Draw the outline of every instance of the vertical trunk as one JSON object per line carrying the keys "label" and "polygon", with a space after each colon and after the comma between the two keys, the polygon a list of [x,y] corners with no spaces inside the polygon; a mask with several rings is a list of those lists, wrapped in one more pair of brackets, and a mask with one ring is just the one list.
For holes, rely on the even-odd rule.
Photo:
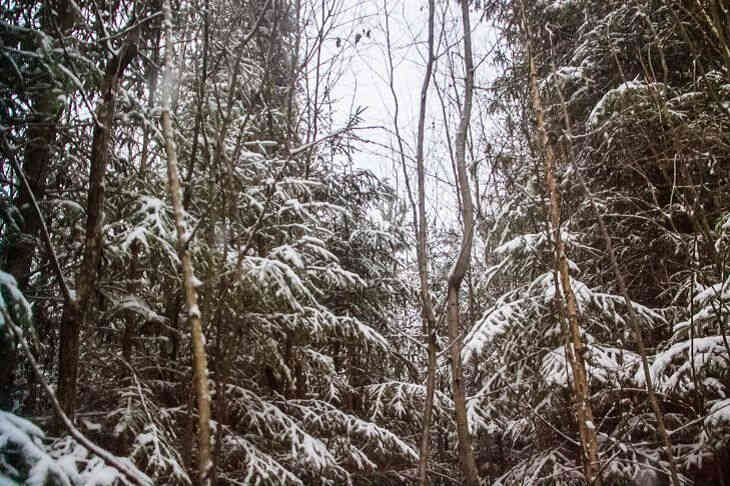
{"label": "vertical trunk", "polygon": [[464,40],[464,59],[465,75],[464,102],[455,141],[455,162],[461,201],[461,216],[463,223],[463,236],[459,255],[448,277],[447,312],[448,332],[451,344],[452,391],[455,408],[459,458],[464,476],[464,485],[475,486],[479,484],[479,479],[471,443],[466,408],[465,386],[461,358],[463,339],[460,328],[459,292],[464,276],[470,265],[473,236],[473,206],[466,167],[466,144],[469,124],[471,115],[474,79],[474,73],[468,0],[461,0],[461,6]]}
{"label": "vertical trunk", "polygon": [[[10,239],[6,252],[6,271],[15,277],[21,290],[25,290],[37,244],[36,239],[40,232],[42,224],[41,215],[37,214],[33,206],[33,196],[38,200],[44,199],[46,182],[51,160],[51,148],[55,141],[62,107],[57,100],[57,95],[49,85],[44,89],[38,89],[31,102],[32,112],[28,123],[27,140],[22,170],[28,182],[29,190],[22,183],[14,204],[21,212],[23,221],[19,222],[20,232],[16,237]],[[56,25],[61,33],[67,33],[73,28],[74,22],[67,0],[51,1],[53,9],[41,21],[41,29],[52,36]],[[3,366],[0,370],[0,396],[9,397],[13,389],[15,366]],[[9,346],[0,350],[0,362],[13,363],[17,362],[15,346]]]}
{"label": "vertical trunk", "polygon": [[[127,363],[131,364],[134,350],[134,339],[137,333],[137,327],[138,315],[135,313],[130,313],[126,316],[122,340],[122,357]],[[140,286],[139,280],[142,275],[138,268],[138,261],[140,246],[139,241],[134,241],[131,246],[131,262],[129,270],[130,281],[134,282],[129,287],[129,291],[132,296],[139,292]]]}
{"label": "vertical trunk", "polygon": [[[44,90],[32,104],[34,112],[28,127],[28,144],[26,148],[23,169],[29,184],[31,192],[39,199],[44,199],[46,180],[50,164],[51,147],[55,140],[59,113],[55,111],[56,101],[50,90]],[[32,203],[31,194],[22,184],[14,204],[21,211],[23,221],[19,223],[20,233],[11,237],[6,252],[6,271],[15,277],[20,289],[25,290],[37,244],[36,239],[41,227],[40,217],[35,213]],[[0,362],[11,364],[0,367],[0,396],[9,398],[14,390],[15,377],[16,349],[14,345],[0,346]]]}
{"label": "vertical trunk", "polygon": [[64,309],[60,335],[59,373],[58,396],[63,409],[69,417],[73,417],[76,407],[76,390],[78,370],[80,335],[96,285],[101,254],[101,232],[103,221],[103,207],[105,195],[104,182],[109,135],[112,128],[113,111],[112,100],[103,99],[97,110],[97,124],[94,129],[92,148],[86,226],[85,249],[77,280],[76,305],[67,304]]}
{"label": "vertical trunk", "polygon": [[451,356],[452,392],[454,403],[456,420],[459,460],[464,478],[464,484],[468,486],[477,486],[479,482],[478,473],[472,447],[467,418],[465,388],[461,358],[461,351],[463,343],[463,338],[460,333],[459,324],[460,313],[459,308],[459,287],[450,283],[448,290],[447,303],[447,316],[449,337],[451,342],[450,352]]}
{"label": "vertical trunk", "polygon": [[59,374],[58,393],[59,400],[68,417],[73,417],[76,407],[76,394],[80,340],[80,335],[86,321],[97,281],[102,251],[103,208],[105,197],[104,183],[110,139],[112,134],[117,87],[122,73],[137,54],[136,42],[138,30],[130,32],[128,40],[116,55],[108,62],[102,86],[102,98],[97,108],[92,143],[86,227],[85,248],[77,283],[76,295],[73,302],[67,302],[64,307],[60,333]]}
{"label": "vertical trunk", "polygon": [[[55,141],[60,111],[55,108],[59,105],[50,89],[39,94],[32,104],[34,110],[28,128],[28,144],[26,148],[23,169],[32,192],[39,201],[44,198],[47,174],[49,170],[51,151],[51,147]],[[7,272],[16,278],[19,288],[24,289],[27,283],[26,279],[31,269],[31,263],[36,247],[36,237],[40,230],[40,218],[36,215],[32,206],[30,194],[22,186],[15,201],[15,206],[19,208],[23,217],[23,222],[20,226],[22,234],[11,240],[7,250]]]}
{"label": "vertical trunk", "polygon": [[216,392],[215,403],[215,419],[218,426],[216,429],[215,444],[211,460],[212,464],[210,474],[211,480],[211,484],[218,484],[217,475],[217,467],[220,459],[224,425],[227,425],[227,418],[226,385],[229,373],[228,346],[229,337],[225,319],[222,312],[223,304],[216,307],[215,323],[216,327],[216,346],[214,358],[214,367],[213,371],[215,379]]}
{"label": "vertical trunk", "polygon": [[427,472],[431,446],[431,428],[433,413],[433,407],[435,392],[435,384],[437,360],[437,344],[436,340],[437,336],[436,322],[424,317],[428,334],[427,335],[427,350],[428,356],[427,367],[426,394],[424,408],[423,427],[419,454],[418,475],[419,486],[424,486],[429,483]]}
{"label": "vertical trunk", "polygon": [[[295,120],[295,98],[297,83],[297,78],[299,74],[299,63],[301,47],[302,28],[298,27],[295,33],[294,47],[290,59],[290,69],[287,92],[286,110],[287,132],[286,143],[289,144],[290,142],[298,139]],[[301,26],[301,15],[302,13],[301,0],[294,0],[294,8],[296,13],[294,25]]]}
{"label": "vertical trunk", "polygon": [[419,486],[425,486],[429,481],[427,472],[431,446],[431,425],[433,417],[433,407],[436,385],[437,347],[437,324],[429,291],[429,281],[427,243],[428,226],[426,214],[425,195],[424,143],[425,135],[425,122],[428,90],[435,60],[434,53],[434,32],[435,0],[429,0],[428,40],[427,63],[421,90],[416,148],[416,157],[418,188],[417,203],[413,196],[407,167],[405,147],[401,136],[399,122],[399,102],[394,83],[394,66],[391,43],[387,0],[383,0],[383,7],[385,12],[386,48],[389,73],[389,86],[394,105],[393,124],[408,197],[411,206],[417,239],[417,257],[420,286],[421,315],[427,350],[427,373],[423,420],[417,475]]}
{"label": "vertical trunk", "polygon": [[204,113],[203,106],[206,101],[206,90],[208,73],[209,33],[209,1],[206,0],[203,8],[203,36],[202,59],[200,77],[198,83],[195,124],[192,139],[192,145],[187,172],[186,180],[188,184],[184,191],[183,198],[183,207],[188,208],[192,196],[191,187],[189,183],[193,178],[199,143],[201,136],[206,139],[206,148],[202,149],[207,153],[207,141],[203,125]]}
{"label": "vertical trunk", "polygon": [[[146,72],[148,93],[147,106],[148,113],[153,111],[158,82],[159,68],[160,23],[159,18],[155,18],[150,27],[154,32],[151,58],[152,62],[147,67],[148,71]],[[143,131],[143,138],[140,159],[140,163],[139,174],[140,180],[146,180],[146,176],[152,152],[150,149],[150,143],[154,135],[152,130],[146,124],[142,126]]]}
{"label": "vertical trunk", "polygon": [[[628,287],[620,270],[613,245],[604,220],[580,170],[576,170],[578,181],[589,200],[591,206],[597,217],[601,233],[619,289],[627,309],[628,320],[635,338],[641,360],[649,401],[657,423],[657,432],[662,442],[664,454],[670,468],[670,477],[673,486],[681,486],[678,474],[671,441],[665,425],[664,416],[654,389],[652,377],[639,321],[628,293]],[[566,132],[568,140],[572,140],[571,125],[570,118],[562,91],[558,89]],[[571,160],[575,160],[572,147],[568,141],[568,152]],[[694,364],[694,357],[690,360]],[[692,372],[694,376],[694,366]]]}
{"label": "vertical trunk", "polygon": [[[39,88],[32,98],[31,105],[33,112],[30,116],[27,135],[28,143],[26,147],[23,170],[32,192],[37,200],[41,200],[45,193],[46,178],[50,167],[51,149],[54,143],[61,114],[61,106],[58,102],[56,93],[52,89],[52,80],[44,79],[49,85],[43,89]],[[29,273],[35,250],[35,237],[39,234],[41,227],[40,217],[34,210],[30,193],[22,185],[14,205],[20,209],[24,221],[21,230],[25,237],[11,241],[7,250],[7,271],[15,277],[21,290],[25,287],[25,279]],[[74,25],[74,15],[67,0],[50,0],[50,7],[41,19],[41,29],[52,37],[69,34]]]}
{"label": "vertical trunk", "polygon": [[[678,474],[671,441],[665,425],[664,416],[655,392],[646,350],[638,320],[628,293],[628,289],[622,274],[619,268],[614,249],[604,221],[591,195],[590,203],[593,209],[597,214],[602,237],[607,247],[613,271],[617,279],[620,291],[627,307],[628,318],[636,341],[641,359],[644,378],[649,399],[657,424],[657,432],[662,442],[664,455],[669,464],[671,481],[673,486],[681,486]],[[589,194],[581,175],[580,182],[584,189]]]}
{"label": "vertical trunk", "polygon": [[588,484],[600,486],[601,482],[596,431],[589,394],[584,357],[586,350],[582,339],[575,295],[571,286],[568,261],[560,233],[560,193],[554,177],[554,151],[548,139],[541,100],[537,87],[537,77],[529,30],[523,6],[523,18],[529,61],[530,83],[532,102],[536,117],[539,144],[544,156],[545,184],[549,199],[549,211],[554,249],[554,264],[559,277],[565,302],[565,312],[567,319],[568,340],[570,344],[567,348],[568,359],[573,373],[573,389],[575,397],[577,419],[583,452],[583,460],[585,480]]}
{"label": "vertical trunk", "polygon": [[165,36],[165,60],[164,64],[165,74],[161,119],[167,157],[168,189],[174,212],[178,241],[178,251],[181,257],[186,306],[193,342],[193,360],[194,386],[196,394],[199,416],[198,425],[199,485],[210,485],[209,473],[211,468],[210,433],[209,425],[210,419],[210,396],[207,372],[207,361],[199,307],[191,256],[187,248],[187,243],[183,220],[182,194],[178,171],[176,146],[170,116],[170,100],[173,80],[172,71],[173,50],[172,33],[172,17],[169,0],[165,0],[163,5]]}
{"label": "vertical trunk", "polygon": [[434,30],[435,0],[429,0],[428,40],[427,63],[421,91],[417,141],[417,151],[416,155],[418,186],[417,253],[420,283],[420,293],[422,309],[422,316],[427,343],[428,361],[423,423],[418,470],[418,480],[420,486],[427,484],[427,467],[430,453],[431,439],[431,428],[435,390],[437,342],[437,326],[428,289],[429,280],[427,262],[427,224],[425,204],[425,179],[424,156],[425,121],[428,90],[431,78],[434,60]]}

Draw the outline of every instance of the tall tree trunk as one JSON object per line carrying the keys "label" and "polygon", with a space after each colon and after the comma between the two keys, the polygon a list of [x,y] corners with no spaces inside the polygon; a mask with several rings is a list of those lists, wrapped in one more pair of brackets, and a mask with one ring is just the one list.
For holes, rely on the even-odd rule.
{"label": "tall tree trunk", "polygon": [[66,413],[72,419],[76,409],[76,395],[81,331],[85,326],[97,282],[102,250],[102,230],[104,213],[105,189],[104,184],[110,140],[112,135],[117,90],[121,75],[137,54],[137,40],[139,31],[135,29],[128,34],[128,39],[114,57],[108,62],[101,88],[102,96],[96,111],[91,154],[85,242],[84,254],[78,276],[76,294],[73,300],[64,306],[60,332],[58,399]]}
{"label": "tall tree trunk", "polygon": [[[28,125],[27,140],[23,170],[31,189],[37,200],[42,200],[45,194],[46,179],[50,168],[51,148],[55,142],[62,106],[58,101],[58,94],[54,92],[51,79],[46,79],[47,86],[39,87],[32,97],[31,105],[32,111]],[[21,183],[15,206],[19,208],[23,217],[21,228],[23,237],[10,241],[7,251],[7,271],[15,277],[21,290],[25,287],[36,245],[36,238],[41,228],[40,216],[34,211],[30,194]],[[52,38],[70,33],[74,25],[74,15],[68,0],[52,0],[48,2],[50,7],[43,15],[41,21],[41,30]]]}
{"label": "tall tree trunk", "polygon": [[575,295],[573,291],[570,278],[568,260],[560,232],[560,193],[554,177],[554,152],[547,135],[542,104],[537,85],[537,75],[531,41],[531,35],[522,3],[522,14],[528,54],[531,96],[537,124],[538,140],[544,158],[545,184],[549,199],[549,211],[554,251],[554,265],[559,275],[565,304],[569,345],[566,349],[573,375],[573,389],[575,397],[577,419],[583,452],[583,462],[585,479],[588,484],[600,486],[601,482],[596,429],[589,397],[589,392],[584,358],[586,350],[580,331],[580,325]]}
{"label": "tall tree trunk", "polygon": [[[58,105],[55,95],[48,89],[38,95],[32,103],[33,111],[28,128],[28,143],[26,148],[23,169],[32,192],[39,200],[45,197],[46,180],[50,164],[51,147],[55,141],[58,121],[60,113],[54,108]],[[6,271],[15,277],[20,289],[25,290],[37,244],[37,238],[41,225],[40,216],[36,215],[32,204],[31,193],[21,184],[20,189],[14,203],[22,216],[22,221],[18,221],[20,231],[9,238],[6,254]],[[17,358],[15,344],[0,345],[0,362],[4,363],[0,370],[0,407],[9,407],[11,403],[3,404],[5,398],[10,399],[15,387],[15,374]]]}
{"label": "tall tree trunk", "polygon": [[426,243],[428,226],[426,215],[425,196],[425,179],[424,156],[425,122],[428,90],[431,79],[434,61],[434,32],[435,0],[429,0],[427,64],[421,91],[416,154],[418,186],[417,254],[420,283],[420,292],[424,330],[426,337],[428,358],[426,388],[425,404],[418,470],[418,480],[420,486],[425,486],[428,480],[427,471],[431,442],[431,427],[434,401],[437,358],[437,325],[428,288],[429,280],[427,261],[427,247]]}
{"label": "tall tree trunk", "polygon": [[[38,201],[45,197],[46,180],[50,168],[51,156],[51,148],[55,142],[62,106],[57,100],[58,96],[51,88],[51,80],[47,80],[49,85],[37,90],[31,98],[31,113],[29,119],[26,145],[22,170],[29,184],[30,192],[22,183],[13,204],[20,210],[22,221],[18,221],[20,232],[9,240],[6,252],[6,271],[15,277],[21,290],[25,290],[42,225],[41,216],[37,214],[33,206],[33,195]],[[51,3],[53,8],[42,17],[41,29],[53,37],[57,26],[60,33],[67,34],[73,28],[74,18],[67,0],[59,0]],[[0,368],[0,396],[9,397],[13,389],[16,358],[15,345],[0,349],[0,362],[9,364]],[[15,175],[20,180],[20,174]]]}
{"label": "tall tree trunk", "polygon": [[455,141],[455,162],[461,201],[461,216],[463,223],[463,235],[459,255],[448,277],[447,306],[447,320],[450,343],[452,382],[452,392],[454,401],[457,431],[459,459],[464,477],[464,484],[468,486],[478,486],[479,478],[471,443],[466,407],[465,387],[461,357],[463,338],[460,328],[459,292],[464,276],[470,265],[473,236],[473,205],[466,167],[466,143],[472,108],[474,73],[468,0],[460,0],[464,39],[464,57],[465,77],[464,102]]}
{"label": "tall tree trunk", "polygon": [[167,156],[168,189],[173,208],[178,239],[178,249],[182,262],[183,281],[186,307],[192,336],[194,385],[198,408],[198,444],[199,462],[198,481],[201,486],[210,484],[211,456],[209,423],[211,416],[206,354],[199,307],[191,256],[188,250],[183,218],[182,194],[178,170],[176,145],[170,117],[170,102],[173,80],[173,58],[172,17],[169,0],[163,2],[165,36],[164,87],[161,115],[162,126]]}
{"label": "tall tree trunk", "polygon": [[[576,169],[577,178],[580,185],[587,197],[591,206],[597,217],[601,233],[619,289],[627,309],[628,320],[638,348],[649,401],[657,423],[657,432],[662,442],[664,454],[670,468],[670,475],[673,486],[681,486],[672,447],[672,443],[666,429],[664,417],[655,392],[646,349],[639,323],[639,319],[633,306],[623,274],[620,269],[612,241],[603,217],[589,188],[580,170]],[[565,129],[567,137],[568,155],[572,161],[576,161],[571,143],[572,135],[570,118],[562,91],[558,86],[558,92],[561,104]]]}
{"label": "tall tree trunk", "polygon": [[[28,180],[31,190],[38,200],[44,199],[45,194],[46,180],[50,165],[51,149],[55,141],[60,112],[56,94],[51,94],[52,90],[48,87],[36,96],[32,102],[33,112],[30,117],[27,135],[28,139],[23,166],[23,170]],[[7,249],[7,272],[16,278],[19,288],[24,289],[27,284],[26,280],[31,269],[31,264],[36,248],[36,238],[40,230],[40,218],[36,215],[31,202],[31,195],[21,186],[14,204],[21,212],[23,220],[20,226],[21,234],[16,238],[12,238]]]}
{"label": "tall tree trunk", "polygon": [[426,388],[417,477],[420,486],[428,484],[429,480],[427,472],[431,446],[431,426],[433,418],[433,405],[436,387],[437,347],[438,326],[433,309],[433,305],[429,291],[429,280],[427,242],[428,226],[425,202],[425,176],[424,157],[425,123],[428,92],[435,60],[434,53],[434,32],[435,0],[429,0],[428,43],[426,70],[421,89],[417,138],[416,143],[416,157],[418,188],[417,202],[413,195],[407,165],[405,148],[399,126],[399,101],[394,82],[395,65],[393,60],[387,0],[382,0],[385,13],[386,46],[389,74],[389,86],[394,105],[393,122],[407,194],[412,211],[413,219],[417,240],[417,260],[419,277],[422,325],[427,351],[427,367]]}

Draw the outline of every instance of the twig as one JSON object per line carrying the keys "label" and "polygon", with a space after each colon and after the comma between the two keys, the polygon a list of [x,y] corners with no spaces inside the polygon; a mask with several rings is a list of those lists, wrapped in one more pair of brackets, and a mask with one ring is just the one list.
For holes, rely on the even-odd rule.
{"label": "twig", "polygon": [[319,139],[296,148],[290,150],[289,155],[292,156],[296,155],[313,147],[324,142],[337,137],[351,129],[353,127],[346,126],[331,133]]}

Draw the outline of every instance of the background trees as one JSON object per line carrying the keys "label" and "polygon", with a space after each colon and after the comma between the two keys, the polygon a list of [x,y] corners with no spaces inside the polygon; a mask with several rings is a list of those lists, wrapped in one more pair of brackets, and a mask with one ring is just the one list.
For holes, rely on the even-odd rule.
{"label": "background trees", "polygon": [[[717,200],[718,180],[709,172],[728,165],[724,145],[707,144],[699,151],[679,140],[685,135],[700,141],[711,128],[695,132],[697,117],[673,104],[691,97],[709,100],[708,71],[724,72],[722,56],[708,55],[724,43],[710,34],[712,22],[697,22],[704,14],[727,8],[720,2],[682,4],[566,2],[555,4],[544,2],[529,6],[526,17],[532,28],[540,97],[545,101],[549,142],[558,147],[558,182],[562,192],[563,226],[577,296],[586,325],[587,361],[595,416],[601,418],[598,426],[599,454],[606,481],[642,481],[657,473],[656,466],[669,473],[669,465],[656,448],[645,449],[634,442],[640,436],[655,440],[657,423],[652,416],[638,359],[637,340],[629,334],[628,308],[612,295],[621,291],[590,200],[604,219],[635,309],[642,316],[642,335],[649,348],[652,374],[657,383],[660,404],[685,479],[721,482],[727,473],[714,462],[726,454],[726,442],[709,446],[704,437],[691,434],[690,429],[710,420],[702,398],[703,370],[713,361],[726,382],[726,359],[684,355],[696,398],[666,387],[666,375],[657,372],[668,354],[677,359],[676,350],[694,348],[705,338],[719,341],[724,331],[699,331],[694,320],[699,266],[712,264],[713,254],[722,238],[720,228],[728,205]],[[553,367],[555,354],[541,350],[537,341],[518,341],[527,332],[518,330],[537,308],[527,306],[539,288],[550,288],[544,279],[524,280],[525,290],[508,290],[477,327],[468,348],[488,353],[500,341],[527,346],[518,356],[541,356],[542,367],[533,380],[555,386],[555,370],[565,374],[563,358],[559,368]],[[519,54],[511,58],[499,87],[515,101],[501,104],[504,115],[528,128],[533,115],[522,106],[527,68],[527,49],[516,28],[503,31]],[[542,454],[543,460],[518,462],[501,477],[506,483],[524,477],[569,476],[568,455],[561,449]],[[489,275],[490,283],[517,261],[535,261],[545,249],[545,240],[529,234],[515,237],[499,249],[500,260]],[[538,442],[542,429],[551,443],[573,448],[554,426],[566,418],[535,418],[506,422],[530,429]],[[505,16],[503,25],[518,25],[519,6],[502,5],[494,14]],[[525,177],[518,168],[498,164],[506,184]],[[528,395],[548,411],[556,396],[548,390]],[[712,113],[723,104],[716,97],[701,117],[710,124],[723,122]],[[700,467],[694,454],[706,447],[704,456],[714,458]],[[726,273],[710,271],[702,277],[726,282]],[[499,389],[500,369],[483,395]],[[703,72],[685,69],[688,64],[703,65]],[[528,130],[524,130],[528,145],[535,142]],[[525,365],[513,364],[511,368],[522,373]],[[522,215],[534,204],[524,201]],[[547,197],[528,189],[527,196]],[[726,209],[708,212],[697,207]]]}
{"label": "background trees", "polygon": [[[37,216],[26,202],[18,170],[6,172],[5,240],[4,262],[28,284],[22,287],[33,303],[38,355],[48,356],[44,371],[53,381],[58,377],[67,412],[106,448],[134,460],[153,481],[168,484],[192,482],[198,458],[191,384],[192,373],[188,315],[200,316],[211,367],[213,468],[202,476],[226,483],[242,480],[301,483],[309,477],[343,481],[395,459],[406,462],[416,457],[412,445],[368,418],[367,386],[393,374],[396,357],[384,335],[403,286],[393,276],[398,231],[372,218],[378,208],[395,200],[391,189],[369,173],[353,169],[347,158],[346,131],[319,144],[323,131],[328,131],[321,99],[303,116],[297,112],[305,65],[321,49],[325,34],[318,32],[313,43],[301,20],[315,18],[321,5],[264,2],[179,4],[170,20],[163,21],[159,4],[119,6],[117,11],[92,3],[70,6],[75,23],[61,36],[47,18],[52,5],[17,7],[13,23],[4,25],[4,59],[20,78],[38,57],[33,46],[21,45],[21,33],[48,50],[42,64],[58,87],[44,91],[70,106],[64,119],[52,114],[57,127],[36,143],[19,109],[46,116],[44,105],[14,100],[34,86],[6,77],[8,97],[7,119],[15,125],[3,125],[4,153],[39,187],[48,175],[36,175],[33,163],[19,157],[38,143],[50,148],[43,162],[55,176],[55,193],[34,190],[60,259],[60,272],[75,291],[64,307],[61,286],[52,278],[50,247],[20,265],[13,249],[39,237],[26,223]],[[16,372],[3,382],[13,395],[8,409],[26,414],[46,413],[12,335],[4,333],[3,343]],[[166,153],[157,118],[161,99],[171,99],[167,143],[177,152],[179,176],[183,183],[179,209],[166,202]],[[195,273],[187,272],[200,297],[198,306],[183,306],[180,262],[190,255]],[[17,456],[14,442],[7,457],[16,467],[6,474],[21,481],[34,473],[34,456],[27,465]],[[99,132],[109,145],[81,143],[71,148],[73,138]],[[140,55],[119,62],[132,32]],[[69,330],[75,333],[78,347],[57,338]],[[64,372],[67,360],[79,362],[78,375]],[[330,13],[317,20],[323,33],[334,19]],[[164,76],[160,65],[167,52],[173,72]],[[86,175],[86,160],[107,168]],[[169,26],[172,37],[161,43],[161,25]],[[58,368],[51,357],[60,349],[63,357]],[[104,77],[104,59],[115,79]],[[328,85],[325,79],[317,88],[320,98]],[[92,212],[98,224],[83,224]],[[306,58],[295,50],[307,45]],[[86,198],[103,190],[107,197]],[[89,282],[82,293],[77,281]],[[84,255],[97,247],[94,259]],[[307,132],[314,122],[321,128]]]}
{"label": "background trees", "polygon": [[[160,2],[59,2],[3,3],[0,54],[1,259],[0,382],[0,481],[69,484],[129,482],[184,484],[200,482],[199,409],[194,398],[190,318],[199,315],[209,369],[211,467],[203,467],[203,480],[218,484],[402,484],[416,481],[419,449],[431,452],[424,482],[459,485],[467,480],[459,464],[457,425],[472,438],[476,473],[485,484],[573,484],[585,482],[581,436],[593,429],[597,441],[594,473],[605,484],[648,484],[668,480],[671,466],[658,441],[658,415],[665,420],[680,481],[707,484],[728,482],[728,363],[729,115],[728,6],[720,0],[687,2],[525,2],[524,18],[518,2],[434,2],[433,54],[426,54],[426,30],[412,29],[414,67],[434,69],[423,117],[421,156],[412,153],[406,99],[400,98],[395,157],[406,178],[422,159],[423,209],[411,228],[398,175],[392,185],[360,167],[380,135],[358,129],[371,113],[354,106],[344,115],[339,93],[342,63],[356,59],[367,42],[393,48],[399,9],[387,1],[375,17],[347,23],[351,5],[340,0],[206,0],[173,3],[171,20],[163,21]],[[575,381],[558,297],[569,286],[575,296],[592,422],[576,419]],[[41,382],[52,382],[77,429],[114,455],[129,458],[137,469],[125,473],[82,451],[78,436],[56,427]],[[629,309],[641,328],[659,407],[652,410]],[[166,141],[176,148],[181,208],[169,204]],[[545,146],[552,147],[559,220],[548,210],[544,160]],[[530,93],[528,42],[534,63],[534,88],[544,108],[545,145],[536,136],[537,115]],[[471,92],[463,40],[475,38],[473,115],[461,95]],[[184,305],[182,254],[193,263],[187,284],[199,297],[197,307]],[[474,212],[474,247],[459,251],[471,199]],[[556,240],[564,244],[564,286],[553,275]],[[428,13],[425,2],[405,8],[412,26]],[[162,99],[170,99],[168,134],[163,138],[160,120]],[[620,269],[615,273],[596,210],[604,223]],[[454,417],[462,399],[451,388],[463,372],[463,414]],[[20,342],[20,329],[38,363],[38,375]],[[433,306],[425,330],[418,319],[424,301]],[[425,386],[429,362],[435,388],[430,406]],[[171,74],[164,76],[163,59],[174,51]],[[446,279],[458,256],[457,278]],[[392,77],[402,69],[391,56]],[[448,293],[452,327],[446,327]]]}

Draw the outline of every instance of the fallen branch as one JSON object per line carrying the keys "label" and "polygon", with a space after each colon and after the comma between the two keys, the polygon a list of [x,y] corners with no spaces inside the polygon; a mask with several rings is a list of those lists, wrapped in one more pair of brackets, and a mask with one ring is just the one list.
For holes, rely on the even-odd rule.
{"label": "fallen branch", "polygon": [[20,344],[34,371],[36,377],[42,385],[55,411],[72,437],[90,451],[121,473],[120,478],[124,483],[142,486],[150,486],[154,484],[151,478],[136,468],[130,460],[117,457],[90,440],[79,431],[64,412],[53,391],[48,384],[37,363],[23,334],[22,330],[15,323],[5,308],[1,310],[11,334],[15,336]]}

